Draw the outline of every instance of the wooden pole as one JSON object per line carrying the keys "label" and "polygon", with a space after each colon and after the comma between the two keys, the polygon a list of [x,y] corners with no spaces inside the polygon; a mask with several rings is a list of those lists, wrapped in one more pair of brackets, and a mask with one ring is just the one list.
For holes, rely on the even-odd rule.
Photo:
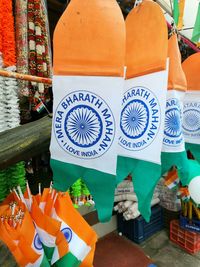
{"label": "wooden pole", "polygon": [[15,78],[17,79],[24,80],[32,82],[42,83],[51,85],[52,83],[52,79],[48,78],[41,77],[28,75],[26,74],[22,74],[14,72],[7,71],[0,69],[0,76],[11,78]]}

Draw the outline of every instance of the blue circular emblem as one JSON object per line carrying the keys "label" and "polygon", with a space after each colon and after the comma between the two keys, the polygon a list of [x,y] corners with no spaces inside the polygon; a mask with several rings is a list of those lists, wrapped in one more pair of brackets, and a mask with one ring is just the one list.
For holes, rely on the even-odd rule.
{"label": "blue circular emblem", "polygon": [[71,239],[72,241],[72,235],[73,237],[72,232],[72,231],[69,227],[65,227],[67,228],[64,228],[61,230],[65,237],[68,243],[70,243]]}
{"label": "blue circular emblem", "polygon": [[184,114],[183,121],[183,128],[186,132],[191,133],[199,133],[200,129],[200,110],[194,109],[195,108],[190,108],[185,110],[184,109],[183,116]]}
{"label": "blue circular emblem", "polygon": [[38,234],[36,234],[34,240],[34,247],[38,250],[42,250],[43,249],[42,244],[41,242]]}
{"label": "blue circular emblem", "polygon": [[58,143],[63,150],[73,156],[83,159],[89,159],[98,158],[108,151],[111,146],[115,136],[115,121],[111,110],[107,103],[98,95],[88,91],[81,90],[70,93],[64,97],[58,105],[54,115],[53,124],[55,136]]}
{"label": "blue circular emblem", "polygon": [[179,110],[176,106],[175,108],[168,109],[165,114],[165,128],[164,132],[166,136],[171,137],[178,137],[180,136],[182,132],[181,127],[181,117],[180,108]]}
{"label": "blue circular emblem", "polygon": [[182,146],[184,141],[182,131],[182,112],[181,103],[179,99],[177,98],[168,98],[166,102],[165,120],[164,133],[163,143],[165,146],[172,147],[180,147]]}
{"label": "blue circular emblem", "polygon": [[123,133],[129,138],[137,139],[138,138],[142,136],[146,130],[148,126],[149,120],[149,112],[147,106],[144,101],[138,100],[131,100],[123,109],[121,115],[120,126]]}
{"label": "blue circular emblem", "polygon": [[100,139],[102,135],[102,130],[103,126],[102,121],[99,115],[96,111],[96,110],[90,107],[91,106],[82,105],[78,105],[80,106],[73,107],[67,114],[65,121],[65,130],[68,137],[72,143],[78,146],[83,147],[90,147],[96,144]]}
{"label": "blue circular emblem", "polygon": [[157,98],[153,92],[147,88],[141,86],[137,86],[129,89],[124,93],[122,105],[123,107],[121,114],[120,123],[121,135],[120,133],[119,144],[121,146],[126,150],[137,151],[142,150],[149,146],[154,140],[159,130],[160,126],[160,118],[161,114],[159,102]]}

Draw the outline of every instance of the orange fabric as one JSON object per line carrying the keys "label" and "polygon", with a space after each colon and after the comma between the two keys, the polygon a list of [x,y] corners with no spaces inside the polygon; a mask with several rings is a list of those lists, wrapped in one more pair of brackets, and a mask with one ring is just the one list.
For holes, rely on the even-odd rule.
{"label": "orange fabric", "polygon": [[27,243],[26,236],[24,236],[18,231],[14,228],[12,227],[7,223],[5,223],[5,228],[11,239],[16,240],[14,241],[19,241],[18,245],[17,245],[20,250],[23,254],[24,256],[25,254],[29,262],[34,263],[36,262],[39,257],[39,254],[38,254],[34,251],[30,245],[30,244]]}
{"label": "orange fabric", "polygon": [[51,215],[54,202],[54,199],[56,195],[56,192],[53,188],[52,191],[53,189],[52,193],[49,193],[46,199],[46,203],[44,209],[44,214],[45,214],[49,216]]}
{"label": "orange fabric", "polygon": [[92,267],[93,265],[94,257],[96,245],[95,243],[92,247],[90,252],[81,264],[80,267]]}
{"label": "orange fabric", "polygon": [[54,219],[44,214],[43,214],[38,205],[35,199],[36,198],[33,198],[33,202],[30,214],[31,214],[32,219],[33,219],[37,226],[44,230],[49,234],[56,237],[58,233],[60,230],[61,223]]}
{"label": "orange fabric", "polygon": [[18,230],[19,231],[21,232],[19,233],[26,237],[26,239],[27,243],[31,246],[33,239],[35,231],[35,228],[33,222],[29,213],[27,210],[25,210],[24,217],[21,225],[19,225]]}
{"label": "orange fabric", "polygon": [[122,14],[116,0],[108,0],[104,1],[100,0],[72,0],[61,17],[55,29],[53,42],[54,44],[54,75],[66,75],[99,76],[124,76],[124,71],[125,38],[125,26]]}
{"label": "orange fabric", "polygon": [[56,245],[58,248],[59,254],[59,258],[62,258],[64,256],[69,252],[69,248],[68,243],[64,235],[61,231],[59,231],[56,238]]}
{"label": "orange fabric", "polygon": [[7,203],[7,205],[14,201],[19,202],[20,202],[18,198],[17,197],[14,192],[11,192],[4,200],[1,204],[2,205],[6,205]]}
{"label": "orange fabric", "polygon": [[175,33],[174,35],[172,35],[168,41],[168,47],[169,67],[168,86],[168,90],[172,89],[186,91],[187,89],[187,83],[185,75],[182,68],[181,61],[181,55],[179,49],[178,43],[177,36]]}
{"label": "orange fabric", "polygon": [[56,213],[63,221],[67,223],[72,230],[87,244],[90,246],[96,243],[97,239],[97,236],[95,232],[83,218],[80,214],[74,207],[68,193],[63,194],[59,192],[59,194],[56,201],[54,206],[56,211]]}
{"label": "orange fabric", "polygon": [[2,3],[0,6],[1,7],[0,12],[2,13],[1,17],[2,21],[2,33],[1,31],[2,37],[2,43],[3,55],[3,59],[5,67],[12,66],[16,65],[16,61],[15,44],[14,24],[14,20],[12,6],[12,0],[8,0],[4,1],[5,0],[0,0]]}
{"label": "orange fabric", "polygon": [[2,19],[3,13],[1,12],[3,3],[3,0],[0,0],[0,34],[1,32],[0,37],[0,53],[2,53]]}
{"label": "orange fabric", "polygon": [[165,179],[165,184],[166,186],[170,184],[175,181],[178,177],[178,174],[176,169],[172,169],[174,170],[168,172],[168,174]]}
{"label": "orange fabric", "polygon": [[10,237],[5,228],[4,227],[3,223],[0,223],[0,239],[6,244],[10,251],[13,255],[14,256],[16,261],[17,261],[18,265],[22,267],[27,265],[29,262],[25,254],[24,256],[19,248]]}
{"label": "orange fabric", "polygon": [[184,72],[186,76],[187,84],[187,89],[190,90],[200,90],[200,52],[196,53],[187,58],[182,64],[182,67]]}
{"label": "orange fabric", "polygon": [[[36,199],[38,204],[41,202],[45,202],[46,202],[46,201],[48,198],[49,194],[52,194],[50,192],[50,188],[44,188],[44,189],[41,196],[39,198],[37,194]],[[41,201],[39,202],[37,201]]]}
{"label": "orange fabric", "polygon": [[144,1],[130,12],[126,19],[126,32],[127,36],[126,41],[126,56],[125,65],[127,66],[127,70],[126,77],[131,78],[166,69],[167,49],[168,44],[167,41],[168,40],[167,25],[162,11],[159,5],[154,2],[150,1]]}

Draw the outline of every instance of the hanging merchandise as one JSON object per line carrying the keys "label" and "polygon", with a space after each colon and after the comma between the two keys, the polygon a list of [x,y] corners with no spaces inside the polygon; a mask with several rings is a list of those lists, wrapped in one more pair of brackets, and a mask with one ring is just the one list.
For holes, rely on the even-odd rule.
{"label": "hanging merchandise", "polygon": [[120,110],[120,105],[122,97],[124,69],[125,34],[124,20],[118,4],[115,0],[106,1],[96,0],[85,0],[81,1],[77,0],[72,0],[64,13],[58,23],[54,35],[54,72],[53,83],[54,105],[52,131],[50,151],[51,151],[51,165],[53,172],[54,186],[57,190],[66,191],[80,176],[88,187],[94,199],[98,213],[99,220],[105,222],[111,218],[114,196],[117,155],[117,143],[118,139],[117,126],[119,124]]}
{"label": "hanging merchandise", "polygon": [[182,65],[184,71],[187,79],[188,90],[185,95],[183,111],[183,132],[186,144],[186,149],[191,151],[196,160],[200,161],[200,77],[199,73],[200,59],[200,53],[195,53],[184,61]]}
{"label": "hanging merchandise", "polygon": [[198,10],[197,12],[196,19],[192,35],[192,39],[191,40],[196,43],[200,43],[200,2],[198,5]]}
{"label": "hanging merchandise", "polygon": [[[51,57],[49,37],[48,24],[46,5],[43,0],[28,0],[27,12],[28,26],[28,35],[29,57],[29,71],[31,75],[42,77],[51,77],[52,73],[51,66],[51,61],[50,57]],[[32,82],[29,86],[29,99],[31,107],[33,111],[38,111],[37,107],[41,102],[45,103],[49,101],[49,91],[48,93],[49,86],[39,83]]]}
{"label": "hanging merchandise", "polygon": [[183,110],[183,132],[186,144],[186,150],[189,150],[192,154],[196,160],[190,160],[188,170],[188,176],[186,184],[188,185],[190,194],[192,199],[197,203],[195,204],[200,204],[200,200],[198,195],[200,188],[200,163],[199,165],[200,159],[200,80],[199,75],[200,55],[199,53],[195,53],[184,61],[182,65],[184,71],[186,76],[188,90],[185,96]]}
{"label": "hanging merchandise", "polygon": [[[16,69],[15,39],[14,30],[14,20],[12,10],[12,1],[10,0],[6,1],[0,0],[0,68],[10,71],[15,71]],[[20,122],[18,98],[18,85],[16,79],[7,78],[0,77],[0,132],[19,126]],[[5,170],[0,171],[1,188],[0,197],[0,202],[4,199],[8,193],[10,188],[19,184],[24,188],[25,182],[25,176],[24,163],[22,162],[14,166]]]}
{"label": "hanging merchandise", "polygon": [[188,170],[188,165],[187,155],[185,149],[185,145],[182,130],[183,105],[183,101],[187,87],[186,78],[181,65],[181,57],[178,45],[177,35],[173,34],[170,38],[168,42],[169,71],[167,99],[166,103],[165,122],[163,142],[162,153],[162,174],[163,174],[170,170],[173,165],[177,167],[179,172],[181,172],[182,182],[184,186],[187,178]]}
{"label": "hanging merchandise", "polygon": [[[28,74],[29,69],[28,62],[28,31],[27,24],[28,26],[27,17],[27,10],[28,0],[18,0],[16,1],[15,2],[15,28],[16,44],[17,64],[17,72],[21,73],[22,74]],[[28,82],[19,80],[18,83],[19,90],[19,94],[23,96],[28,96],[29,95]]]}
{"label": "hanging merchandise", "polygon": [[117,182],[119,183],[130,173],[133,178],[134,189],[138,199],[138,203],[139,211],[147,221],[149,221],[151,212],[150,205],[155,187],[161,175],[161,152],[163,136],[168,74],[167,65],[167,26],[161,9],[158,4],[151,1],[143,1],[140,5],[133,9],[126,18],[126,31],[127,35],[126,50],[126,63],[127,69],[123,100],[122,101],[122,106],[120,126],[119,149],[118,148]]}

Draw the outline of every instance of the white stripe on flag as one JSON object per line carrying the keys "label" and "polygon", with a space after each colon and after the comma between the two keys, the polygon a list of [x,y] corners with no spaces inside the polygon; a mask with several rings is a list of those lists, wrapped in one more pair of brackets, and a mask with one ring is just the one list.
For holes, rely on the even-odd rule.
{"label": "white stripe on flag", "polygon": [[35,224],[35,226],[41,241],[45,246],[50,247],[55,247],[56,239],[56,237],[51,235],[44,230],[39,227]]}
{"label": "white stripe on flag", "polygon": [[119,77],[98,77],[66,76],[53,76],[53,86],[54,98],[52,131],[50,148],[51,154],[51,158],[57,160],[100,171],[111,174],[116,174],[117,151],[118,135],[117,130],[119,122],[121,101],[122,97],[124,79]]}
{"label": "white stripe on flag", "polygon": [[185,140],[185,142],[190,143],[196,144],[200,144],[200,92],[198,91],[187,91],[185,95],[183,110],[183,132]]}
{"label": "white stripe on flag", "polygon": [[121,113],[120,126],[119,149],[118,154],[122,156],[148,161],[155,163],[160,164],[160,155],[162,146],[164,125],[166,98],[167,88],[168,70],[158,72],[134,78],[125,81],[125,85],[124,94],[122,102],[122,109]]}
{"label": "white stripe on flag", "polygon": [[175,187],[179,184],[179,179],[176,179],[175,181],[168,185],[166,186],[170,189],[171,189]]}
{"label": "white stripe on flag", "polygon": [[57,261],[58,261],[59,258],[60,260],[59,250],[58,252],[58,248],[56,245],[55,247],[51,261],[51,265],[52,265]]}
{"label": "white stripe on flag", "polygon": [[185,94],[185,92],[178,91],[174,90],[169,90],[167,93],[166,109],[165,114],[165,122],[164,131],[163,144],[162,151],[165,152],[181,152],[185,150],[184,139],[182,131],[182,127],[183,107],[183,102]]}
{"label": "white stripe on flag", "polygon": [[65,236],[67,241],[68,241],[69,247],[69,252],[71,252],[78,260],[83,261],[85,258],[89,253],[91,249],[91,247],[86,244],[70,227],[70,226],[63,221],[58,215],[54,214],[54,217],[56,217],[58,221],[61,221],[61,230]]}
{"label": "white stripe on flag", "polygon": [[41,256],[37,259],[37,261],[36,262],[27,264],[26,267],[40,267],[43,260],[44,255],[44,251],[39,237],[37,232],[35,230],[33,241],[31,246],[35,252],[39,255]]}

